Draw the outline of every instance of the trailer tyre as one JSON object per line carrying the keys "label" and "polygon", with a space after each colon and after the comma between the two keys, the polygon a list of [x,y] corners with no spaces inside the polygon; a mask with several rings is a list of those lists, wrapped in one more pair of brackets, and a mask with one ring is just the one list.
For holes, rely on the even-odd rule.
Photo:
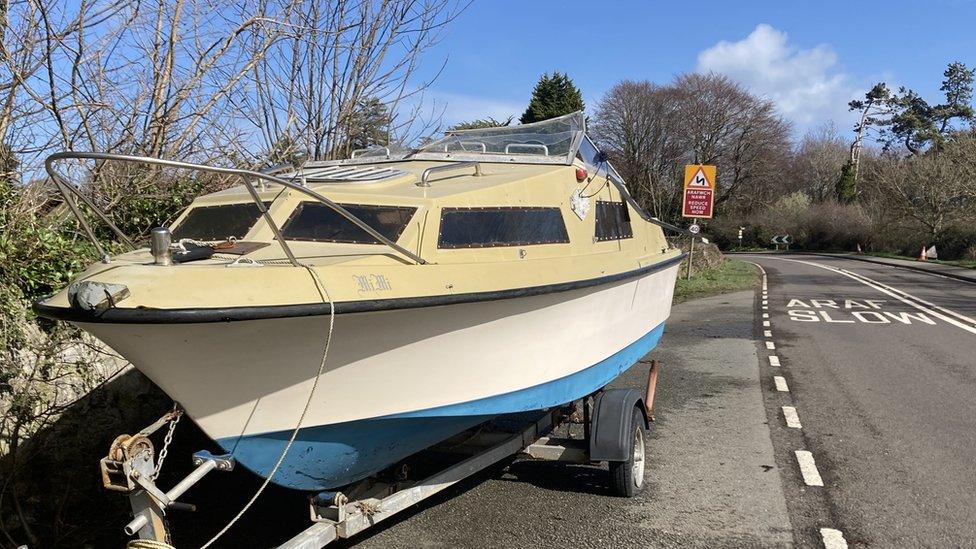
{"label": "trailer tyre", "polygon": [[633,497],[643,488],[645,463],[644,422],[643,416],[638,408],[634,406],[632,413],[631,451],[626,461],[609,462],[610,490],[615,495],[625,497]]}

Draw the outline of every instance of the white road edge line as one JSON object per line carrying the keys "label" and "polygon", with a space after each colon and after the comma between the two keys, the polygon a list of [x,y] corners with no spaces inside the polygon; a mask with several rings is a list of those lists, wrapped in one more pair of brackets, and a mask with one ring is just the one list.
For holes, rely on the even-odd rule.
{"label": "white road edge line", "polygon": [[764,337],[771,338],[772,338],[772,334],[771,330],[764,330]]}
{"label": "white road edge line", "polygon": [[773,258],[778,260],[795,262],[820,268],[837,273],[862,283],[915,308],[922,311],[973,334],[976,334],[976,327],[967,325],[945,315],[903,297],[894,292],[880,286],[872,280],[862,276],[850,274],[839,269],[816,263],[805,261],[780,258]]}
{"label": "white road edge line", "polygon": [[781,366],[780,362],[779,357],[775,355],[771,355],[770,357],[769,355],[769,362],[771,366],[775,367],[779,367]]}
{"label": "white road edge line", "polygon": [[766,320],[767,321],[763,321],[763,326],[765,327],[769,327],[771,326],[770,321]]}
{"label": "white road edge line", "polygon": [[773,341],[766,341],[765,344],[767,349],[770,350],[775,350],[775,345]]}
{"label": "white road edge line", "polygon": [[798,429],[802,428],[797,412],[795,407],[791,406],[782,406],[782,410],[783,414],[787,427]]}
{"label": "white road edge line", "polygon": [[817,468],[815,461],[811,452],[803,450],[796,450],[795,454],[800,470],[801,474],[806,485],[811,486],[824,486],[822,478]]}
{"label": "white road edge line", "polygon": [[786,381],[784,377],[780,376],[774,376],[773,378],[776,390],[780,392],[789,392],[789,388]]}
{"label": "white road edge line", "polygon": [[825,549],[847,549],[848,545],[843,533],[839,530],[831,528],[820,528],[820,532]]}

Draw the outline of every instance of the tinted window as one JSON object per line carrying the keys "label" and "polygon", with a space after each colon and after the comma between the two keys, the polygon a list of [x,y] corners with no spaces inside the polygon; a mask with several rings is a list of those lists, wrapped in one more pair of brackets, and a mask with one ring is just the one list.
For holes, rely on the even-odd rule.
{"label": "tinted window", "polygon": [[[378,240],[328,206],[317,202],[302,202],[291,215],[281,230],[286,240],[372,244],[381,244]],[[410,207],[340,204],[345,209],[391,241],[397,240],[416,210]]]}
{"label": "tinted window", "polygon": [[[174,239],[187,238],[206,241],[219,240],[225,240],[230,237],[243,238],[255,224],[261,214],[255,203],[246,203],[211,206],[201,206],[191,209],[181,223],[172,230]],[[266,202],[265,207],[271,204]]]}
{"label": "tinted window", "polygon": [[616,240],[633,237],[628,208],[623,202],[601,201],[597,201],[596,206],[596,223],[595,236],[598,241]]}
{"label": "tinted window", "polygon": [[494,208],[444,208],[441,215],[439,248],[465,248],[524,245],[554,243],[568,243],[569,239],[560,209],[553,207],[498,207]]}

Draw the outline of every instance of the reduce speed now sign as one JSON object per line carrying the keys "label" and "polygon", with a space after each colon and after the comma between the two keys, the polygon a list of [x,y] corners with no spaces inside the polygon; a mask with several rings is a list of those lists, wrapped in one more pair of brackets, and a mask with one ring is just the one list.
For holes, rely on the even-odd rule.
{"label": "reduce speed now sign", "polygon": [[682,215],[689,218],[702,218],[709,219],[713,217],[713,212],[716,176],[716,167],[712,165],[686,165],[683,190]]}

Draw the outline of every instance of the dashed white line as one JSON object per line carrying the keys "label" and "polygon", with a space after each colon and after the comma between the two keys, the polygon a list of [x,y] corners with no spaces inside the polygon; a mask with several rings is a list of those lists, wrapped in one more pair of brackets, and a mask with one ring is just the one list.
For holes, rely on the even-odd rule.
{"label": "dashed white line", "polygon": [[[795,454],[804,482],[809,486],[824,486],[823,481],[817,468],[813,455],[809,451],[797,450]],[[821,537],[825,549],[848,549],[848,544],[841,531],[833,528],[820,528]],[[796,408],[792,406],[782,406],[782,411],[787,427],[798,429],[802,428]],[[765,271],[760,265],[754,263],[762,273],[762,310],[768,310],[767,279]],[[894,288],[886,287],[890,292],[895,292],[917,300],[942,311],[967,320],[971,319],[921,300]],[[780,376],[773,376],[776,390],[780,392],[789,392],[789,388],[784,377]],[[775,350],[775,344],[772,340],[772,330],[763,330],[767,350]],[[779,356],[770,354],[769,361],[771,366],[780,367]],[[763,327],[770,327],[770,320],[763,320]],[[763,319],[769,319],[769,313],[763,313]],[[852,278],[859,275],[849,273]],[[841,270],[837,271],[847,275]]]}
{"label": "dashed white line", "polygon": [[774,376],[773,378],[776,390],[780,392],[789,392],[789,388],[787,383],[784,377],[780,376]]}
{"label": "dashed white line", "polygon": [[796,450],[795,454],[800,470],[801,474],[806,485],[811,486],[824,486],[822,478],[817,468],[815,461],[811,452],[803,450]]}
{"label": "dashed white line", "polygon": [[821,528],[820,532],[825,549],[848,549],[848,544],[843,534],[840,530],[829,528]]}
{"label": "dashed white line", "polygon": [[782,406],[782,410],[787,427],[801,429],[802,427],[795,407],[791,406]]}

